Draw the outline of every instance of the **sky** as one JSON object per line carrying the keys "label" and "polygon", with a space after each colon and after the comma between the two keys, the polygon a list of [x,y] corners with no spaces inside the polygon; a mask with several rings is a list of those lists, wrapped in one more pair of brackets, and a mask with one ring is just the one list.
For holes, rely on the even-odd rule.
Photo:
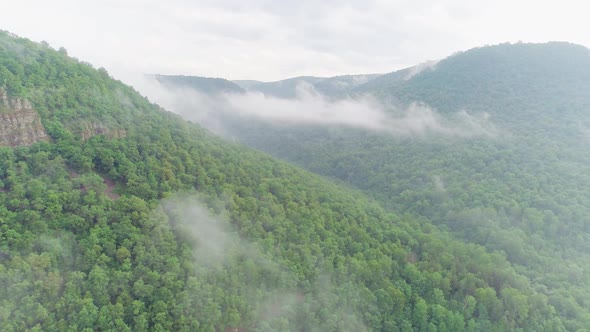
{"label": "sky", "polygon": [[55,48],[65,47],[70,55],[99,67],[103,67],[120,80],[130,73],[145,73],[176,74],[270,81],[303,75],[324,76],[389,72],[430,60],[437,60],[456,52],[479,46],[518,41],[528,42],[565,41],[590,46],[590,22],[587,18],[590,5],[583,1],[562,0],[558,1],[510,0],[483,1],[461,0],[438,1],[416,0],[315,0],[105,0],[99,1],[77,0],[21,0],[17,1],[1,0],[0,28],[35,41],[45,41]]}

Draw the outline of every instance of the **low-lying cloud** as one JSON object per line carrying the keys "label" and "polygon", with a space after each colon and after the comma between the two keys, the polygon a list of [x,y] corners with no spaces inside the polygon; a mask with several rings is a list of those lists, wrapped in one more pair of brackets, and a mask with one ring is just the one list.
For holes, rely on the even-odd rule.
{"label": "low-lying cloud", "polygon": [[274,124],[289,125],[306,125],[348,127],[404,137],[412,136],[439,135],[462,138],[480,136],[492,137],[497,135],[497,130],[487,113],[471,114],[464,110],[443,116],[427,105],[420,103],[414,103],[404,108],[389,104],[369,95],[359,97],[331,98],[318,93],[311,86],[302,84],[298,87],[297,97],[292,99],[277,98],[257,92],[204,94],[188,87],[173,87],[150,81],[139,89],[152,100],[169,110],[179,114],[189,120],[197,122],[209,129],[220,134],[224,133],[224,118],[231,116],[245,120],[249,118]]}
{"label": "low-lying cloud", "polygon": [[[287,322],[290,327],[296,325],[298,320],[297,314],[304,310],[317,315],[307,318],[306,325],[313,331],[334,330],[334,324],[342,331],[367,331],[361,319],[362,315],[346,304],[358,300],[357,286],[349,283],[350,289],[343,285],[333,285],[329,274],[325,274],[318,270],[318,280],[308,280],[309,288],[300,287],[296,276],[284,263],[278,255],[271,259],[257,245],[240,236],[224,215],[213,213],[197,194],[177,194],[161,201],[161,208],[156,213],[164,212],[168,217],[174,232],[193,247],[193,257],[196,264],[193,276],[202,283],[200,296],[215,296],[206,292],[211,289],[204,284],[213,283],[218,287],[223,287],[228,274],[239,275],[239,283],[230,285],[235,288],[231,292],[247,303],[255,315],[253,319],[244,319],[237,324],[251,329],[277,330]],[[325,322],[324,315],[337,318],[336,322]],[[196,317],[206,321],[208,317]],[[348,292],[343,295],[341,287]],[[255,325],[241,325],[248,323]]]}
{"label": "low-lying cloud", "polygon": [[195,245],[194,257],[197,264],[209,268],[220,268],[229,263],[237,256],[243,256],[254,261],[259,268],[264,268],[267,272],[278,273],[281,269],[278,265],[266,259],[260,251],[248,242],[242,240],[224,215],[216,215],[201,201],[197,195],[176,195],[161,201],[161,205],[165,212],[171,217],[176,231],[186,237]]}

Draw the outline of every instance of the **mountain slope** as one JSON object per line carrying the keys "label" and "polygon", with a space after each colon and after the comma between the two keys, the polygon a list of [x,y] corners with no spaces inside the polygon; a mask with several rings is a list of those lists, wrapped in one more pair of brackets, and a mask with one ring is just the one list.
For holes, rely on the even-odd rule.
{"label": "mountain slope", "polygon": [[[587,119],[585,110],[590,101],[590,97],[587,92],[590,87],[590,51],[582,46],[561,42],[554,42],[543,44],[505,44],[478,48],[456,54],[438,62],[434,69],[422,71],[408,80],[399,81],[397,72],[379,77],[378,85],[371,81],[357,90],[387,97],[394,96],[399,100],[406,103],[418,100],[435,107],[442,112],[454,112],[463,109],[475,112],[488,112],[502,121],[505,126],[514,123],[520,126],[533,119],[531,125],[550,126],[549,121],[557,120],[558,124],[564,125]],[[542,123],[537,121],[547,120]]]}
{"label": "mountain slope", "polygon": [[189,88],[202,93],[209,94],[232,93],[243,93],[246,91],[238,85],[230,81],[220,78],[212,78],[192,76],[174,75],[154,75],[154,79],[161,84],[170,88]]}
{"label": "mountain slope", "polygon": [[[95,70],[51,48],[0,32],[0,81],[10,97],[29,100],[51,139],[25,147],[0,147],[0,258],[0,329],[5,330],[83,331],[98,330],[210,331],[231,330],[362,330],[433,329],[454,331],[531,329],[564,330],[561,322],[546,296],[534,289],[528,280],[513,269],[502,254],[486,252],[480,245],[466,245],[435,229],[426,220],[392,215],[360,194],[246,148],[222,140],[147,101],[129,87],[110,78],[105,70]],[[90,132],[81,130],[94,123]]]}
{"label": "mountain slope", "polygon": [[227,121],[228,131],[241,142],[321,174],[335,178],[362,190],[391,210],[426,218],[444,232],[448,231],[467,242],[484,246],[487,250],[504,254],[517,270],[531,280],[534,288],[547,295],[550,303],[557,309],[568,330],[576,331],[590,326],[590,272],[586,268],[590,263],[590,230],[587,222],[590,218],[590,166],[590,156],[587,151],[590,107],[590,52],[584,47],[566,43],[506,44],[479,48],[456,54],[408,78],[409,69],[381,76],[356,89],[357,94],[373,94],[392,109],[402,112],[405,106],[418,102],[432,108],[432,112],[452,126],[455,118],[464,112],[472,117],[479,115],[496,131],[460,136],[428,131],[409,136],[331,126],[307,126],[252,120]]}
{"label": "mountain slope", "polygon": [[235,330],[421,330],[460,331],[483,330],[565,330],[549,300],[499,254],[486,252],[481,246],[461,243],[419,218],[401,217],[388,212],[364,196],[265,155],[222,140],[147,101],[128,86],[111,79],[104,70],[96,70],[51,48],[0,32],[0,79],[10,98],[26,98],[39,115],[51,141],[40,141],[28,147],[0,148],[0,328],[4,330],[84,331],[99,330],[210,331]]}
{"label": "mountain slope", "polygon": [[155,80],[166,87],[172,89],[185,88],[192,89],[206,95],[217,95],[225,93],[233,93],[258,92],[270,97],[274,97],[290,99],[298,97],[301,93],[301,89],[312,89],[321,94],[334,97],[341,96],[373,79],[379,75],[374,74],[366,75],[348,75],[324,78],[324,77],[301,76],[273,82],[266,82],[251,80],[239,80],[231,81],[220,78],[211,78],[195,76],[173,75],[154,75]]}
{"label": "mountain slope", "polygon": [[296,98],[300,93],[299,89],[313,88],[315,91],[327,96],[332,96],[334,97],[343,95],[354,88],[363,84],[379,76],[375,74],[368,74],[366,75],[349,75],[330,77],[326,78],[322,77],[303,76],[272,82],[248,81],[250,80],[240,81],[233,81],[238,85],[242,86],[245,90],[250,91],[260,92],[268,96],[283,98]]}

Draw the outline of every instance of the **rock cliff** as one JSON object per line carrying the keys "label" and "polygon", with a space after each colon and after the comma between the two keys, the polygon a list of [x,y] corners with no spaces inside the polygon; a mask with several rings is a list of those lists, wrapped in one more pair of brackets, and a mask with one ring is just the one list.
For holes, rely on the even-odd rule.
{"label": "rock cliff", "polygon": [[42,140],[48,140],[48,136],[42,124],[38,113],[33,108],[30,103],[26,99],[9,97],[4,90],[0,89],[0,145],[5,146],[26,146]]}
{"label": "rock cliff", "polygon": [[88,124],[78,125],[81,127],[76,132],[80,135],[83,140],[86,140],[94,136],[99,135],[104,135],[110,138],[121,138],[126,136],[126,131],[122,129],[118,129],[110,128],[106,126],[99,122],[86,123]]}

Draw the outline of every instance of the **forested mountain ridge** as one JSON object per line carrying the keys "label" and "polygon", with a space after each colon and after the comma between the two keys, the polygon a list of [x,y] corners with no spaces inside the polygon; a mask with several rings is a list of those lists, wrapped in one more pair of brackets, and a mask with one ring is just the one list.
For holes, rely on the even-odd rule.
{"label": "forested mountain ridge", "polygon": [[364,74],[362,75],[347,75],[331,77],[324,77],[302,76],[271,82],[266,82],[247,80],[237,80],[233,82],[239,85],[247,91],[254,92],[259,92],[269,96],[283,98],[296,98],[299,93],[299,89],[304,88],[311,88],[320,93],[327,96],[336,97],[344,95],[354,88],[359,86],[379,76],[378,74]]}
{"label": "forested mountain ridge", "polygon": [[[0,326],[1,330],[86,331],[96,330],[129,331],[214,331],[237,329],[269,331],[292,330],[438,330],[442,331],[511,330],[519,327],[534,330],[565,330],[546,296],[531,287],[530,282],[511,267],[502,254],[486,252],[481,246],[464,244],[433,228],[427,221],[390,214],[364,196],[239,145],[228,143],[152,104],[129,87],[110,78],[106,72],[69,58],[64,50],[60,51],[0,32],[0,79],[10,98],[27,98],[40,117],[51,139],[26,147],[0,148]],[[207,237],[224,238],[210,228],[229,228],[226,238],[248,244],[213,250]],[[125,134],[112,136],[103,131],[85,138],[78,123],[96,123]],[[224,258],[215,267],[203,263],[197,258],[217,254]],[[181,197],[198,195],[199,199]]]}
{"label": "forested mountain ridge", "polygon": [[169,88],[189,88],[204,94],[213,95],[225,93],[234,93],[257,92],[270,97],[285,98],[289,99],[295,98],[301,93],[300,89],[311,89],[326,96],[339,97],[344,95],[380,75],[374,74],[367,74],[365,75],[347,75],[331,77],[324,77],[302,76],[271,82],[265,82],[253,80],[236,80],[232,81],[221,78],[211,78],[196,76],[172,75],[154,75],[153,77],[161,84]]}
{"label": "forested mountain ridge", "polygon": [[542,44],[521,43],[496,45],[476,48],[449,56],[406,80],[400,78],[401,71],[383,75],[374,80],[356,88],[355,93],[369,93],[385,97],[394,97],[401,102],[406,103],[420,101],[432,106],[442,112],[454,112],[464,109],[474,112],[488,112],[506,124],[515,123],[521,127],[527,122],[532,125],[551,125],[546,122],[537,122],[547,119],[556,120],[561,124],[571,123],[582,120],[579,117],[587,115],[586,108],[590,101],[590,97],[587,92],[590,88],[590,50],[582,46],[564,42],[551,42]]}
{"label": "forested mountain ridge", "polygon": [[542,44],[504,44],[477,48],[452,55],[413,74],[407,69],[378,77],[352,91],[349,100],[368,94],[383,102],[386,110],[395,110],[391,122],[408,119],[400,116],[416,102],[424,105],[436,116],[428,119],[452,126],[458,115],[467,114],[469,120],[480,119],[495,130],[482,135],[454,136],[441,131],[407,135],[341,127],[337,125],[304,125],[263,121],[225,118],[228,131],[239,141],[320,174],[335,178],[362,190],[392,211],[424,217],[444,232],[448,231],[467,242],[482,245],[489,251],[504,254],[517,270],[528,277],[536,289],[546,294],[569,330],[583,330],[590,326],[590,269],[590,232],[588,221],[590,217],[590,156],[587,149],[590,124],[590,53],[587,48],[569,43],[553,42]]}
{"label": "forested mountain ridge", "polygon": [[[283,99],[295,99],[306,93],[315,93],[332,98],[341,98],[355,92],[359,89],[381,75],[377,74],[344,75],[331,77],[299,76],[277,81],[266,82],[254,80],[230,80],[223,78],[213,78],[197,76],[183,75],[158,75],[146,75],[150,78],[152,78],[164,87],[168,89],[191,89],[201,94],[209,96],[218,96],[224,94],[232,94],[259,93],[267,97],[271,97]],[[404,75],[410,75],[415,70],[410,68]]]}
{"label": "forested mountain ridge", "polygon": [[[55,331],[220,331],[231,329],[271,331],[302,330],[372,330],[505,331],[519,329],[535,331],[561,331],[565,328],[546,295],[510,265],[502,253],[489,253],[479,245],[465,244],[432,227],[427,220],[391,214],[363,195],[244,147],[224,141],[147,101],[131,88],[110,78],[107,72],[71,58],[66,53],[2,32],[0,36],[0,82],[11,98],[27,98],[39,116],[51,140],[37,142],[28,147],[0,147],[0,329],[8,331],[32,330]],[[230,231],[225,236],[247,245],[216,251],[207,247],[210,224],[217,220]],[[201,264],[197,256],[223,255],[218,265]],[[104,128],[87,136],[88,128]],[[177,196],[198,196],[193,200]]]}
{"label": "forested mountain ridge", "polygon": [[213,78],[193,76],[175,75],[152,75],[159,83],[172,88],[176,87],[179,88],[189,88],[202,93],[209,94],[232,93],[244,93],[245,91],[242,87],[230,81],[220,78]]}

